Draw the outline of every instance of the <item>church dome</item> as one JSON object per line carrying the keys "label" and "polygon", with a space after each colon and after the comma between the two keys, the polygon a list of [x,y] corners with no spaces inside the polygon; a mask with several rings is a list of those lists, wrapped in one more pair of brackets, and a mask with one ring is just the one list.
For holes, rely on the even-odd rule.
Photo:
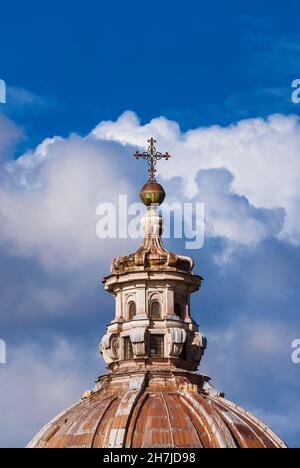
{"label": "church dome", "polygon": [[127,376],[126,384],[124,378],[115,379],[105,376],[97,383],[101,388],[91,393],[44,428],[30,444],[31,448],[285,448],[284,443],[262,423],[248,412],[226,400],[210,388],[209,384],[203,385],[204,378],[186,375],[167,374],[163,375],[158,372],[145,375]]}
{"label": "church dome", "polygon": [[[198,369],[206,349],[207,341],[192,317],[191,308],[191,295],[201,288],[203,278],[193,272],[194,264],[192,258],[168,252],[161,241],[163,220],[153,205],[148,210],[141,223],[144,241],[135,253],[113,259],[111,273],[103,281],[106,291],[112,294],[115,300],[115,316],[108,326],[99,348],[108,370],[107,374],[99,377],[93,390],[86,393],[80,401],[49,423],[29,444],[29,448],[285,448],[285,444],[264,424],[242,408],[226,400],[223,393],[217,392],[210,384],[210,378],[199,373]],[[154,178],[156,161],[163,158],[168,159],[171,155],[158,153],[154,145],[155,141],[151,138],[148,153],[136,153],[135,158],[150,159],[150,183],[157,184]]]}

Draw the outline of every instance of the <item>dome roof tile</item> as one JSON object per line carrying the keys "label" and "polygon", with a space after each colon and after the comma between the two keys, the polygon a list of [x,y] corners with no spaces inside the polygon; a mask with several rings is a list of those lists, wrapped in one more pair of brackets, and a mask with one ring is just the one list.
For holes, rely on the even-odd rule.
{"label": "dome roof tile", "polygon": [[197,391],[185,391],[182,385],[183,381],[187,384],[189,380],[188,375],[175,377],[165,375],[160,378],[156,376],[154,383],[149,375],[150,380],[135,390],[107,378],[106,385],[86,399],[82,400],[64,413],[42,430],[30,445],[30,447],[43,448],[161,448],[285,448],[284,443],[269,429],[250,413],[219,396],[212,396],[199,385]]}

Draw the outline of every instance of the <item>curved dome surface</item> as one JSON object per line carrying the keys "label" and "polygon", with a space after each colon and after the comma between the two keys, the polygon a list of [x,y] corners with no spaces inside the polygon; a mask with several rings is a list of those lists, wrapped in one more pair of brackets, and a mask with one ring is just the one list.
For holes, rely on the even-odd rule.
{"label": "curved dome surface", "polygon": [[203,390],[199,392],[199,386],[182,377],[166,377],[161,376],[150,380],[146,385],[144,380],[131,379],[131,387],[120,383],[115,385],[107,379],[102,380],[101,389],[96,391],[59,416],[41,431],[28,447],[35,448],[286,448],[285,444],[265,425],[246,411],[217,395]]}
{"label": "curved dome surface", "polygon": [[[140,222],[144,240],[135,254],[115,258],[112,264],[111,274],[102,280],[106,290],[115,297],[115,316],[108,325],[99,349],[110,373],[99,378],[93,391],[87,392],[82,400],[53,420],[29,444],[30,448],[281,448],[287,447],[267,426],[243,409],[226,400],[209,385],[209,378],[197,373],[207,344],[206,339],[193,319],[191,311],[191,295],[200,289],[203,278],[193,273],[194,262],[191,258],[169,252],[162,243],[163,218],[155,207],[150,207]],[[155,164],[161,158],[169,159],[170,155],[157,152],[152,137],[148,152],[135,154],[136,158],[148,159],[150,163],[150,182],[142,191],[142,197],[147,205],[149,200],[161,203],[165,195],[163,188],[155,181]]]}

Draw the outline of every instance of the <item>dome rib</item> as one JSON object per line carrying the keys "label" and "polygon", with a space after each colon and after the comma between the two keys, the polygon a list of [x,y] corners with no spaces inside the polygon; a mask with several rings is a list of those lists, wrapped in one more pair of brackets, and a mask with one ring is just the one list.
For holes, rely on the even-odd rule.
{"label": "dome rib", "polygon": [[[80,410],[74,414],[72,418],[68,418],[65,427],[62,425],[58,434],[63,442],[65,447],[71,448],[78,447],[91,448],[94,440],[94,435],[99,424],[99,420],[102,421],[107,411],[116,400],[115,396],[111,395],[103,399],[93,398],[91,400],[83,401],[83,408],[85,409],[82,414]],[[56,446],[56,440],[51,441],[51,446]]]}
{"label": "dome rib", "polygon": [[[67,438],[66,445],[67,448],[73,448],[75,447],[86,448],[91,446],[91,433],[93,417],[95,413],[99,412],[99,408],[106,408],[106,400],[98,402],[94,400],[90,405],[86,405],[86,407],[83,413],[80,418],[76,418],[75,422],[67,430],[65,437]],[[69,435],[70,431],[72,433]],[[89,429],[89,432],[86,430]]]}
{"label": "dome rib", "polygon": [[182,401],[180,396],[176,394],[168,394],[166,396],[169,402],[172,402],[173,410],[173,425],[175,444],[174,446],[184,448],[188,446],[190,448],[204,448],[200,437],[199,428],[196,421],[194,421],[191,413],[187,407],[183,406]]}
{"label": "dome rib", "polygon": [[184,394],[181,392],[185,399],[188,403],[190,407],[194,411],[196,416],[202,421],[206,432],[209,436],[209,441],[210,447],[213,446],[219,448],[235,448],[235,444],[230,432],[218,414],[215,410],[212,405],[208,407],[206,400],[200,395],[195,393],[195,394],[190,393]]}
{"label": "dome rib", "polygon": [[[245,422],[240,416],[236,414],[232,411],[229,412],[227,407],[217,402],[214,402],[214,406],[217,411],[224,422],[230,431],[233,437],[237,442],[240,448],[252,448],[251,446],[255,444],[256,448],[264,448],[265,446],[259,434],[255,432],[249,424],[246,426]],[[260,443],[260,447],[257,447],[257,443]],[[251,442],[252,439],[254,443]]]}
{"label": "dome rib", "polygon": [[147,394],[142,395],[136,405],[133,411],[132,416],[129,422],[126,436],[125,447],[129,448],[133,447],[133,441],[134,435],[136,431],[137,422],[139,419],[144,406],[149,397],[150,396],[146,393]]}
{"label": "dome rib", "polygon": [[98,426],[98,430],[95,436],[94,441],[94,448],[105,448],[109,447],[109,440],[114,416],[118,408],[119,402],[118,395],[113,401],[103,416],[102,423]]}
{"label": "dome rib", "polygon": [[172,446],[173,448],[176,447],[174,443],[174,437],[172,423],[171,425],[170,411],[167,404],[165,395],[162,393],[161,392],[161,396],[164,406],[165,407],[168,421],[170,435],[172,443]]}
{"label": "dome rib", "polygon": [[201,414],[196,414],[193,406],[190,401],[186,399],[184,395],[179,395],[178,397],[181,401],[184,406],[186,413],[191,420],[197,432],[200,442],[202,448],[209,448],[212,444],[211,437],[207,429],[208,429],[207,422],[203,418]]}
{"label": "dome rib", "polygon": [[103,420],[107,412],[108,412],[112,405],[117,399],[118,398],[113,398],[115,399],[111,399],[105,410],[99,420],[97,424],[95,432],[92,439],[91,448],[95,448],[95,443],[97,436],[98,433],[101,426]]}
{"label": "dome rib", "polygon": [[157,447],[158,448],[173,448],[171,433],[170,435],[170,428],[166,429],[167,425],[168,417],[167,411],[162,398],[161,392],[151,392],[143,407],[143,411],[141,412],[140,417],[137,421],[136,429],[134,434],[132,446],[134,448],[140,447],[145,448]]}
{"label": "dome rib", "polygon": [[252,429],[255,434],[256,438],[260,439],[262,443],[264,448],[272,448],[277,447],[286,448],[286,446],[278,436],[262,422],[260,420],[243,408],[225,399],[220,400],[212,398],[213,405],[217,405],[222,408],[227,412],[229,411],[237,417],[243,421],[244,425]]}

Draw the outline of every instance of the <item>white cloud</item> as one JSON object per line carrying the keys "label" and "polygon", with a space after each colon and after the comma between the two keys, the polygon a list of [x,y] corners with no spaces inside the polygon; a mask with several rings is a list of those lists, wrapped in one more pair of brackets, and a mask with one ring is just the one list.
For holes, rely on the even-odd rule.
{"label": "white cloud", "polygon": [[0,113],[0,161],[4,159],[9,156],[12,158],[15,145],[23,136],[23,131],[13,122],[5,116]]}
{"label": "white cloud", "polygon": [[100,241],[96,235],[96,208],[100,202],[117,202],[118,193],[131,193],[131,187],[117,164],[116,157],[118,150],[109,145],[72,135],[66,140],[59,137],[45,140],[35,151],[29,152],[15,161],[6,162],[2,172],[4,181],[0,189],[0,217],[1,221],[0,242],[8,247],[13,254],[24,256],[37,256],[47,268],[55,267],[70,268],[87,265],[113,256],[108,249],[113,244],[108,241]]}
{"label": "white cloud", "polygon": [[[135,181],[127,181],[128,174],[119,163],[122,157],[130,166],[131,145],[143,147],[150,136],[157,137],[160,150],[172,152],[173,158],[159,166],[166,179],[165,183],[174,187],[174,198],[206,201],[207,233],[211,236],[222,236],[233,245],[251,246],[270,236],[284,237],[297,242],[299,237],[297,191],[299,186],[298,173],[299,123],[295,117],[274,116],[265,121],[260,119],[245,121],[227,128],[213,127],[181,133],[178,124],[161,117],[142,126],[134,113],[126,113],[116,122],[103,122],[89,135],[83,138],[73,135],[65,139],[58,137],[44,140],[38,147],[14,161],[12,156],[1,168],[0,187],[0,245],[11,253],[27,257],[35,256],[46,268],[55,268],[55,281],[37,281],[31,270],[26,280],[17,285],[13,280],[1,293],[10,324],[20,317],[25,321],[42,316],[48,320],[57,315],[86,313],[85,304],[88,300],[87,285],[91,282],[86,271],[95,276],[91,263],[100,267],[100,260],[108,262],[122,250],[127,253],[131,250],[129,239],[122,245],[98,240],[96,236],[96,207],[100,201],[116,201],[118,193],[138,193]],[[1,368],[0,407],[2,431],[0,445],[10,443],[24,445],[40,427],[59,411],[77,399],[96,375],[87,365],[90,355],[84,346],[76,346],[59,340],[45,352],[39,347],[21,345],[13,351],[8,345],[8,366]],[[266,391],[259,386],[264,384],[274,399],[274,413],[264,409],[267,421],[274,419],[274,428],[284,426],[288,420],[278,409],[282,408],[285,415],[293,414],[293,407],[281,400],[283,375],[291,389],[297,380],[288,373],[290,343],[295,331],[266,318],[265,322],[243,320],[218,333],[208,331],[209,347],[204,365],[230,399],[242,394],[247,407],[252,400],[255,414],[264,406]],[[261,281],[257,281],[257,271],[247,278],[247,287],[268,296],[275,290],[280,296],[282,281],[291,282],[285,270],[280,276],[272,273],[279,266],[276,260],[270,269],[269,263],[260,266]],[[13,123],[0,117],[0,142],[9,145],[22,135]],[[58,267],[67,270],[68,282],[62,281],[58,273]],[[236,309],[242,302],[237,298]],[[91,344],[92,356],[96,347]],[[79,296],[83,297],[81,308]]]}
{"label": "white cloud", "polygon": [[44,98],[30,91],[23,88],[13,87],[8,87],[7,91],[8,97],[8,104],[22,106],[28,105],[33,106],[40,106],[45,105],[47,101],[46,98]]}
{"label": "white cloud", "polygon": [[[285,217],[285,213],[283,209],[277,208],[271,209],[262,207],[258,208],[250,204],[247,198],[232,192],[231,186],[234,181],[233,177],[228,170],[222,169],[213,169],[200,172],[197,181],[198,189],[205,204],[206,228],[206,234],[212,236],[221,236],[228,240],[237,244],[246,245],[256,244],[269,237],[278,235],[282,228]],[[195,203],[198,199],[199,195],[194,197]]]}
{"label": "white cloud", "polygon": [[[0,243],[9,246],[10,252],[18,255],[29,256],[35,255],[48,268],[60,266],[70,268],[95,261],[113,256],[108,250],[111,243],[99,241],[95,234],[97,219],[95,213],[97,205],[103,201],[117,202],[118,193],[133,193],[134,181],[127,182],[122,166],[116,163],[129,158],[128,145],[143,147],[150,136],[157,138],[160,151],[170,151],[173,156],[168,163],[162,162],[159,167],[165,178],[167,185],[180,176],[182,181],[173,193],[173,199],[204,201],[206,205],[206,235],[222,237],[227,241],[228,249],[217,260],[226,261],[237,245],[254,245],[267,238],[274,236],[296,242],[300,241],[298,190],[300,176],[298,150],[300,146],[300,126],[297,117],[271,116],[265,121],[261,119],[246,120],[225,128],[218,127],[202,128],[182,133],[178,124],[163,117],[157,118],[143,126],[133,112],[126,112],[115,122],[102,122],[85,138],[73,135],[66,139],[59,137],[45,139],[37,148],[14,161],[6,162],[2,169],[0,192]],[[2,133],[10,140],[9,124],[8,129]]]}
{"label": "white cloud", "polygon": [[16,117],[25,116],[30,113],[31,118],[33,114],[40,113],[55,107],[57,103],[56,99],[50,96],[42,96],[23,88],[17,87],[8,86],[7,91],[7,96],[6,103],[3,109],[6,115]]}
{"label": "white cloud", "polygon": [[[184,192],[186,196],[202,199],[206,196],[196,182],[197,175],[200,170],[225,169],[231,173],[233,177],[228,188],[228,195],[237,195],[245,198],[249,203],[248,213],[255,209],[275,210],[280,207],[285,210],[286,216],[278,236],[300,243],[299,217],[300,213],[299,195],[300,171],[299,149],[300,145],[300,120],[295,116],[272,115],[266,121],[260,118],[245,120],[227,127],[214,126],[207,128],[199,128],[182,134],[177,123],[169,121],[163,117],[154,119],[148,124],[141,126],[134,113],[127,112],[115,122],[104,122],[94,129],[93,134],[95,138],[118,141],[123,144],[144,145],[145,139],[152,135],[159,140],[159,146],[163,151],[168,150],[173,156],[167,165],[161,164],[159,169],[167,180],[181,176],[184,181]],[[242,233],[237,233],[229,227],[230,219],[222,220],[223,203],[213,218],[208,220],[215,228],[216,235],[220,234],[230,239],[245,243],[258,241],[274,232],[268,230],[267,223],[263,226],[252,222],[250,215]],[[233,212],[238,206],[234,203],[224,208]],[[218,192],[218,186],[210,186],[210,194]],[[254,235],[243,240],[243,236],[248,236],[249,229]],[[242,215],[240,225],[244,224],[246,218]],[[254,239],[256,231],[258,239]],[[221,226],[216,227],[220,220]],[[240,217],[238,211],[235,216]],[[236,199],[239,205],[241,200]]]}

